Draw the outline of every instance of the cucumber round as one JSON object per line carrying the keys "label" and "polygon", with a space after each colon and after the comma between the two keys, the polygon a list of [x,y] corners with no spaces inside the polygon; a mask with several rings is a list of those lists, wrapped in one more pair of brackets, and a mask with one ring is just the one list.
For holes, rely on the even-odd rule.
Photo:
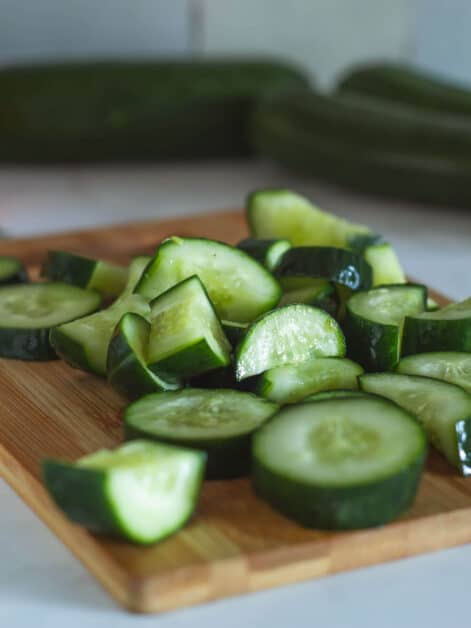
{"label": "cucumber round", "polygon": [[326,529],[351,529],[383,525],[398,516],[413,503],[426,455],[426,439],[422,428],[412,416],[394,404],[380,398],[348,397],[311,402],[285,408],[255,434],[253,445],[253,484],[257,494],[282,513],[307,527]]}
{"label": "cucumber round", "polygon": [[0,285],[24,283],[28,281],[28,277],[27,272],[21,261],[15,258],[0,256]]}
{"label": "cucumber round", "polygon": [[439,379],[459,386],[467,392],[471,394],[471,353],[449,352],[430,352],[411,356],[401,359],[398,364],[396,369],[400,374],[416,375]]}
{"label": "cucumber round", "polygon": [[291,247],[291,243],[285,239],[264,239],[246,238],[238,243],[237,247],[244,251],[265,266],[268,270],[272,271],[275,267],[284,253]]}
{"label": "cucumber round", "polygon": [[206,475],[210,479],[232,478],[247,474],[250,467],[250,449],[252,434],[279,409],[276,404],[251,394],[227,389],[208,390],[188,388],[177,392],[164,392],[146,396],[127,407],[124,416],[126,438],[142,438],[173,443],[204,451],[207,455]]}
{"label": "cucumber round", "polygon": [[237,379],[240,380],[257,375],[267,370],[287,364],[296,364],[314,357],[343,357],[345,353],[345,340],[342,332],[336,320],[323,310],[306,305],[295,304],[282,307],[266,314],[252,324],[236,350],[235,358]]}

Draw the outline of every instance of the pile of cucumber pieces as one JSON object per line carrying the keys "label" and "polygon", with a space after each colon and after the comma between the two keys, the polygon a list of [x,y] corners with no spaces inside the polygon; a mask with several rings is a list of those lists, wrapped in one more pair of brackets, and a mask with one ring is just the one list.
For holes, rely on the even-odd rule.
{"label": "pile of cucumber pieces", "polygon": [[203,238],[169,237],[161,243],[153,257],[135,257],[127,268],[61,251],[50,251],[42,270],[44,282],[28,283],[22,265],[10,259],[1,260],[0,317],[0,353],[3,357],[36,360],[58,356],[72,366],[104,377],[129,403],[124,412],[125,444],[114,450],[101,450],[72,463],[55,460],[43,461],[44,481],[51,495],[68,517],[93,531],[115,535],[140,544],[155,543],[183,526],[195,510],[203,479],[219,480],[250,475],[255,492],[280,512],[305,526],[324,529],[352,529],[381,525],[402,514],[414,501],[430,442],[463,476],[471,470],[471,300],[439,309],[422,285],[408,283],[392,246],[365,226],[353,224],[318,209],[304,198],[288,190],[259,190],[248,197],[247,214],[251,237],[234,246]]}

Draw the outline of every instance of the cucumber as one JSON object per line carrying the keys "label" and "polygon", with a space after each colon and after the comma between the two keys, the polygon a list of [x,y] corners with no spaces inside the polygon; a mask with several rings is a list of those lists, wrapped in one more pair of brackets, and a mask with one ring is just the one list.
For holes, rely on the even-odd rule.
{"label": "cucumber", "polygon": [[254,104],[262,93],[287,89],[308,83],[306,76],[293,66],[264,59],[176,60],[155,61],[104,61],[70,62],[4,68],[0,73],[0,92],[3,96],[0,105],[0,160],[11,162],[81,162],[209,158],[244,155],[252,152],[248,135],[248,120]]}
{"label": "cucumber", "polygon": [[107,297],[116,297],[121,293],[126,285],[129,270],[121,266],[108,262],[94,259],[62,251],[49,251],[41,272],[42,276],[52,281],[58,281],[72,284],[84,288],[94,290]]}
{"label": "cucumber", "polygon": [[212,479],[232,478],[247,474],[250,468],[250,449],[252,433],[279,410],[277,404],[257,397],[252,394],[227,389],[209,390],[187,388],[181,391],[158,393],[144,397],[127,407],[124,416],[126,438],[142,438],[173,443],[207,452],[206,477]]}
{"label": "cucumber", "polygon": [[401,284],[379,287],[352,295],[346,305],[346,318],[344,324],[344,330],[347,342],[349,357],[359,362],[368,371],[390,370],[394,368],[400,358],[401,337],[404,318],[408,315],[422,313],[425,309],[427,291],[424,286],[412,284]]}
{"label": "cucumber", "polygon": [[55,358],[56,354],[49,340],[50,330],[64,323],[86,315],[98,308],[101,301],[100,295],[95,292],[87,291],[77,287],[62,283],[40,283],[9,285],[0,287],[0,357],[7,358],[29,360],[49,360]]}
{"label": "cucumber", "polygon": [[261,265],[244,252],[234,247],[208,239],[170,237],[159,246],[153,259],[149,264],[136,288],[136,292],[149,298],[154,298],[185,279],[196,274],[203,283],[220,318],[240,322],[249,322],[264,312],[274,307],[281,297],[281,288],[272,275]]}
{"label": "cucumber", "polygon": [[136,441],[122,445],[114,450],[103,449],[79,459],[75,464],[56,460],[45,460],[42,465],[42,473],[46,487],[53,500],[69,519],[97,533],[113,535],[138,544],[150,544],[159,541],[175,532],[185,524],[191,516],[196,506],[204,473],[205,457],[204,453],[172,446],[144,441]]}
{"label": "cucumber", "polygon": [[389,399],[416,416],[423,425],[430,441],[445,457],[450,463],[460,470],[463,475],[469,475],[471,471],[471,395],[458,386],[431,378],[393,373],[394,374],[374,374],[360,376],[359,380],[361,389],[366,392],[380,395]]}
{"label": "cucumber", "polygon": [[371,288],[372,282],[372,270],[370,266],[361,255],[353,251],[332,247],[297,247],[289,250],[282,257],[275,270],[275,275],[280,278],[308,277],[326,279],[355,291]]}
{"label": "cucumber", "polygon": [[264,315],[252,324],[241,342],[238,346],[235,354],[236,376],[239,381],[259,374],[270,369],[287,364],[296,364],[314,357],[342,357],[345,353],[345,341],[342,331],[334,318],[324,311],[307,305],[293,304],[275,310]]}
{"label": "cucumber", "polygon": [[275,267],[282,256],[291,246],[290,242],[285,239],[264,239],[246,238],[238,243],[237,247],[244,251],[265,266],[268,270],[272,271]]}
{"label": "cucumber", "polygon": [[120,297],[108,308],[65,324],[60,325],[52,329],[50,335],[50,342],[57,355],[73,367],[100,375],[105,376],[107,371],[107,360],[108,350],[115,328],[125,313],[133,312],[147,318],[150,314],[150,307],[146,299],[138,295],[133,294]]}
{"label": "cucumber", "polygon": [[305,246],[323,246],[346,247],[358,236],[367,235],[371,233],[368,227],[351,223],[334,215],[321,210],[309,202],[306,198],[287,189],[260,189],[250,194],[247,200],[246,214],[251,233],[257,238],[268,238],[287,239],[294,247]]}
{"label": "cucumber", "polygon": [[175,376],[189,377],[230,364],[231,345],[227,339],[203,284],[197,276],[193,276],[170,288],[151,302],[151,327],[147,355],[148,366],[156,373],[169,373]]}
{"label": "cucumber", "polygon": [[405,318],[402,347],[402,355],[412,355],[417,353],[443,351],[471,352],[471,297],[459,303],[454,303],[436,311],[428,311],[416,316],[409,316]]}
{"label": "cucumber", "polygon": [[129,295],[133,293],[141,278],[146,268],[150,262],[152,258],[149,256],[135,256],[131,261],[128,268],[128,276],[127,283],[123,291],[122,296]]}
{"label": "cucumber", "polygon": [[[324,279],[286,278],[285,283],[282,279],[280,282],[285,291],[284,291],[278,306],[288,305],[293,303],[312,305],[326,311],[333,316],[336,314],[338,305],[337,303],[335,287],[332,283]],[[296,288],[296,281],[301,282]]]}
{"label": "cucumber", "polygon": [[248,328],[248,323],[241,323],[234,321],[225,320],[221,320],[222,327],[225,334],[232,346],[236,346],[245,334]]}
{"label": "cucumber", "polygon": [[459,386],[471,394],[471,353],[447,352],[436,352],[434,353],[425,353],[411,356],[401,359],[396,368],[397,372],[403,374],[416,375],[439,379]]}
{"label": "cucumber", "polygon": [[396,253],[391,245],[386,242],[368,245],[364,250],[363,255],[365,259],[372,268],[373,276],[372,282],[374,287],[382,285],[407,283],[406,277]]}
{"label": "cucumber", "polygon": [[28,277],[27,272],[20,260],[10,257],[0,256],[0,285],[23,283],[28,282]]}
{"label": "cucumber", "polygon": [[131,400],[135,399],[150,393],[169,390],[175,390],[182,387],[182,383],[177,377],[159,376],[151,371],[146,364],[146,360],[150,331],[150,325],[148,321],[137,313],[126,313],[121,319],[117,326],[112,339],[109,345],[107,357],[107,379],[113,388]]}
{"label": "cucumber", "polygon": [[310,395],[302,399],[301,403],[309,403],[315,401],[323,401],[333,399],[356,398],[370,398],[373,396],[358,390],[348,390],[341,389],[335,390],[325,391]]}
{"label": "cucumber", "polygon": [[329,399],[284,408],[255,434],[253,444],[253,483],[256,493],[283,514],[308,527],[324,529],[352,529],[382,525],[393,519],[409,508],[415,497],[426,454],[426,440],[422,428],[411,415],[394,404],[380,398],[351,397]]}
{"label": "cucumber", "polygon": [[258,383],[256,393],[281,405],[291,403],[295,403],[310,395],[323,391],[329,391],[333,389],[358,389],[357,377],[363,373],[362,367],[352,361],[341,358],[315,358],[293,365],[288,364],[270,369],[261,375]]}
{"label": "cucumber", "polygon": [[433,298],[429,296],[427,299],[426,308],[427,311],[435,311],[439,309],[440,309],[440,307],[438,303]]}

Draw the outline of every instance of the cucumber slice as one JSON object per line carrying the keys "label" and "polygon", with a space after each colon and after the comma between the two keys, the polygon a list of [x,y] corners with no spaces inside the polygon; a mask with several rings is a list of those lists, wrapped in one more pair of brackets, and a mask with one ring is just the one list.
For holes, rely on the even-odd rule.
{"label": "cucumber slice", "polygon": [[138,295],[134,294],[120,297],[109,307],[96,313],[59,326],[51,330],[50,337],[51,345],[59,356],[71,366],[100,375],[106,375],[108,348],[115,329],[124,314],[132,312],[148,318],[150,314],[150,307],[146,299]]}
{"label": "cucumber slice", "polygon": [[122,292],[126,284],[128,276],[128,269],[112,263],[69,253],[64,251],[49,251],[45,262],[41,270],[41,275],[53,281],[58,281],[97,291],[104,296],[111,297],[116,297]]}
{"label": "cucumber slice", "polygon": [[158,248],[155,256],[144,272],[143,276],[136,288],[136,292],[150,298],[158,296],[176,284],[193,275],[199,275],[220,318],[242,322],[248,322],[275,306],[281,297],[281,288],[273,276],[260,264],[244,252],[232,246],[211,240],[196,238],[183,238],[173,237],[164,241]]}
{"label": "cucumber slice", "polygon": [[296,279],[305,284],[285,291],[280,301],[279,306],[289,305],[295,303],[311,305],[323,309],[332,315],[336,315],[337,307],[336,293],[333,284],[323,279],[319,279],[291,278],[287,278],[285,286],[296,286]]}
{"label": "cucumber slice", "polygon": [[412,416],[397,406],[382,399],[362,397],[350,397],[311,402],[285,408],[255,434],[253,444],[253,484],[257,493],[282,513],[305,526],[324,529],[352,529],[381,525],[393,519],[409,507],[414,500],[426,454],[426,439],[421,427]]}
{"label": "cucumber slice", "polygon": [[275,275],[280,278],[297,277],[323,278],[346,287],[354,291],[371,288],[372,282],[372,269],[361,255],[355,252],[333,247],[297,247],[289,250],[284,254],[275,270]]}
{"label": "cucumber slice", "polygon": [[16,258],[0,256],[0,285],[23,283],[28,282],[28,275],[22,263]]}
{"label": "cucumber slice", "polygon": [[146,359],[150,330],[150,325],[146,319],[135,313],[126,313],[120,320],[108,348],[107,361],[107,373],[108,381],[115,390],[132,400],[151,393],[169,390],[175,390],[182,387],[182,382],[176,377],[160,377],[152,372],[146,365]]}
{"label": "cucumber slice", "polygon": [[181,528],[191,516],[196,506],[204,472],[205,453],[145,441],[136,441],[122,445],[115,450],[101,450],[80,459],[74,464],[55,460],[44,460],[42,467],[44,482],[52,498],[71,520],[95,532],[117,536],[139,544],[151,544],[163,539]]}
{"label": "cucumber slice", "polygon": [[292,247],[289,241],[285,239],[262,239],[248,238],[239,242],[237,247],[245,252],[262,264],[269,270],[272,271],[286,251]]}
{"label": "cucumber slice", "polygon": [[213,369],[226,366],[230,363],[231,346],[225,335],[220,322],[204,287],[198,276],[192,276],[173,287],[153,300],[151,304],[151,327],[147,357],[150,368],[157,373],[168,373],[178,376],[190,376],[200,374]]}
{"label": "cucumber slice", "polygon": [[357,377],[364,372],[361,366],[349,360],[341,358],[315,358],[295,365],[285,365],[270,369],[261,375],[257,387],[257,393],[264,397],[282,405],[297,402],[312,394],[333,389],[358,389]]}
{"label": "cucumber slice", "polygon": [[249,323],[241,323],[234,321],[222,320],[221,322],[223,330],[226,336],[229,341],[233,346],[237,345],[242,338],[245,334],[249,326]]}
{"label": "cucumber slice", "polygon": [[471,352],[471,297],[464,301],[450,305],[436,311],[429,311],[416,316],[409,316],[405,318],[402,348],[402,355],[411,355],[426,352],[446,351]]}
{"label": "cucumber slice", "polygon": [[393,248],[389,243],[381,243],[368,246],[364,249],[363,255],[365,259],[371,267],[373,272],[373,287],[377,286],[391,284],[397,284],[406,283],[407,279],[401,265],[396,253]]}
{"label": "cucumber slice", "polygon": [[50,330],[56,326],[88,314],[99,307],[101,299],[97,293],[62,283],[45,283],[41,284],[20,284],[0,287],[0,357],[27,360],[49,360],[55,358],[56,354],[50,344],[49,337]]}
{"label": "cucumber slice", "polygon": [[309,403],[315,401],[323,401],[332,399],[357,398],[359,397],[364,398],[371,398],[372,396],[368,394],[358,390],[337,390],[325,391],[310,395],[301,401],[303,403]]}
{"label": "cucumber slice", "polygon": [[400,284],[375,288],[368,291],[355,294],[351,296],[346,305],[346,317],[344,328],[350,357],[362,364],[367,371],[392,370],[399,360],[402,328],[404,317],[410,314],[417,314],[424,311],[426,300],[426,290],[424,286],[409,284]]}
{"label": "cucumber slice", "polygon": [[359,380],[361,389],[367,392],[380,395],[393,401],[403,408],[417,416],[418,420],[422,423],[431,442],[446,458],[449,462],[460,470],[463,475],[469,475],[471,471],[471,396],[461,388],[452,384],[437,380],[419,376],[395,374],[376,374],[360,376]]}
{"label": "cucumber slice", "polygon": [[146,268],[150,262],[152,258],[149,256],[135,256],[131,261],[128,268],[128,278],[127,283],[125,287],[121,296],[125,296],[129,295],[133,293],[143,274]]}
{"label": "cucumber slice", "polygon": [[351,223],[338,217],[323,211],[313,205],[304,197],[286,189],[260,189],[249,195],[247,203],[247,219],[252,235],[257,238],[276,238],[289,240],[293,246],[323,246],[348,247],[351,240],[357,236],[371,233],[368,227]]}
{"label": "cucumber slice", "polygon": [[159,393],[147,396],[128,406],[124,415],[126,438],[143,438],[175,443],[205,451],[207,455],[206,473],[208,478],[217,479],[241,476],[248,473],[250,466],[250,449],[252,434],[258,428],[278,410],[278,406],[272,402],[259,398],[252,394],[227,389],[209,390],[188,388],[177,392]]}
{"label": "cucumber slice", "polygon": [[296,364],[314,357],[342,357],[345,353],[345,341],[342,331],[334,318],[324,311],[310,306],[293,304],[280,308],[268,313],[253,323],[237,348],[235,357],[236,363],[236,378],[240,380],[256,375],[273,368],[287,364]]}
{"label": "cucumber slice", "polygon": [[471,353],[447,352],[436,352],[434,353],[425,353],[411,356],[401,359],[397,366],[397,372],[403,374],[416,375],[439,379],[459,386],[471,394]]}

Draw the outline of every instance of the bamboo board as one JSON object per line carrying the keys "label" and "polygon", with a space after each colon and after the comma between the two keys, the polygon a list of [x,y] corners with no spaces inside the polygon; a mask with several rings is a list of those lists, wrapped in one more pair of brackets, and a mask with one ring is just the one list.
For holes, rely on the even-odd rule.
{"label": "bamboo board", "polygon": [[[138,612],[159,612],[227,596],[290,583],[367,565],[461,544],[471,541],[471,481],[459,477],[437,456],[432,455],[422,481],[415,505],[405,517],[383,528],[349,533],[330,533],[306,530],[277,514],[255,497],[247,479],[206,483],[196,516],[183,531],[153,547],[142,548],[95,536],[66,520],[49,499],[40,482],[39,467],[41,459],[46,456],[74,459],[100,448],[118,446],[122,438],[120,414],[125,402],[100,379],[72,369],[60,362],[36,363],[0,360],[0,473],[18,493],[123,606]],[[166,221],[125,225],[24,240],[6,241],[0,244],[0,254],[19,256],[34,269],[49,248],[59,248],[125,262],[132,255],[151,252],[161,238],[171,234],[206,236],[235,243],[246,234],[241,213],[233,212]],[[443,305],[447,300],[435,294]]]}

